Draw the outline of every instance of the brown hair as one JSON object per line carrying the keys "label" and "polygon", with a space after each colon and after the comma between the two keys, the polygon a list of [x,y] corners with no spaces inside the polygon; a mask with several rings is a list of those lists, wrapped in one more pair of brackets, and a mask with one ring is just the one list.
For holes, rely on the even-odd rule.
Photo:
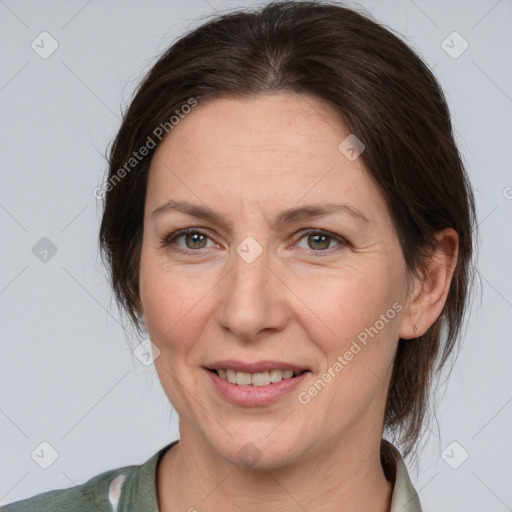
{"label": "brown hair", "polygon": [[132,161],[138,149],[157,145],[158,133],[172,131],[172,116],[184,111],[184,105],[209,97],[225,95],[244,97],[279,91],[309,94],[326,101],[340,114],[350,132],[356,135],[367,146],[360,157],[387,202],[409,271],[417,275],[435,241],[434,233],[447,227],[453,227],[459,235],[459,256],[446,303],[441,315],[424,335],[416,340],[399,340],[387,401],[384,423],[398,439],[407,455],[417,442],[429,403],[433,373],[441,370],[456,345],[467,308],[476,224],[474,199],[464,166],[454,140],[449,110],[442,91],[433,74],[413,50],[398,37],[365,14],[331,3],[308,1],[273,2],[255,10],[241,10],[214,17],[178,40],[160,56],[136,90],[109,152],[109,174],[99,238],[101,251],[118,305],[126,311],[140,333],[139,268],[147,178],[154,147]]}

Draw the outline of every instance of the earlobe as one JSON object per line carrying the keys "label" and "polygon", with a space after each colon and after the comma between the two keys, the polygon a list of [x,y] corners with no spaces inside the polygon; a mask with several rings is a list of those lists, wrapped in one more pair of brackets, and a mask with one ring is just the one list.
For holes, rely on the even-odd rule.
{"label": "earlobe", "polygon": [[421,278],[417,277],[414,277],[413,285],[407,297],[403,318],[399,333],[399,338],[408,340],[416,338],[422,335],[422,334],[418,326],[422,326],[421,321],[422,312],[421,305],[421,297],[424,292],[423,284],[426,279],[425,274]]}
{"label": "earlobe", "polygon": [[412,293],[409,298],[409,304],[404,315],[399,336],[403,339],[412,339],[422,336],[434,323],[441,314],[447,299],[452,279],[456,266],[458,254],[458,236],[454,228],[447,228],[436,234],[437,243],[427,261],[421,280],[417,279]]}
{"label": "earlobe", "polygon": [[421,321],[421,312],[417,308],[413,308],[408,311],[404,317],[399,333],[399,337],[402,339],[414,339],[419,337],[424,334],[421,328],[423,324]]}

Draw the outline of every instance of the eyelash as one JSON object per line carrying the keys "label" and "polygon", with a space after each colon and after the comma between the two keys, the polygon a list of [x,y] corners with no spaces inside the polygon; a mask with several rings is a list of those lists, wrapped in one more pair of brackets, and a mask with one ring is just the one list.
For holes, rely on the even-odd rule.
{"label": "eyelash", "polygon": [[[172,243],[180,237],[189,234],[197,234],[205,236],[211,240],[207,233],[195,228],[189,228],[177,231],[166,236],[162,239],[161,248],[170,248],[174,251],[188,255],[200,253],[202,249],[185,249],[179,246],[171,247]],[[339,244],[338,248],[348,245],[348,242],[340,236],[325,230],[311,228],[300,232],[299,241],[309,235],[324,235],[335,241]],[[323,253],[331,254],[332,247],[330,249],[314,251],[313,249],[309,250],[319,256]]]}

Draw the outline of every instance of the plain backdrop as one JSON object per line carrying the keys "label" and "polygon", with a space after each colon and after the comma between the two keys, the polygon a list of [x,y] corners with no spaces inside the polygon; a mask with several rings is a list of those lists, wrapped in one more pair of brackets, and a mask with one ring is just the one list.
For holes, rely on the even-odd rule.
{"label": "plain backdrop", "polygon": [[[140,1],[0,1],[0,46],[1,172],[0,205],[1,240],[0,289],[1,338],[0,351],[0,504],[9,503],[41,492],[82,483],[102,471],[130,464],[141,464],[160,448],[178,437],[178,420],[161,388],[152,364],[146,367],[131,352],[98,255],[97,237],[101,205],[92,193],[106,174],[105,149],[119,127],[121,112],[133,90],[158,53],[210,15],[234,7],[258,5],[251,1],[196,0]],[[512,109],[512,2],[508,0],[371,0],[346,5],[361,5],[378,20],[400,33],[433,69],[447,95],[456,134],[475,191],[481,233],[478,266],[480,281],[474,292],[474,303],[461,352],[441,400],[434,426],[417,465],[408,465],[425,511],[512,511],[512,388],[511,381],[512,343],[508,321],[512,314],[512,273],[509,266],[512,247],[512,176],[510,160]],[[57,459],[45,470],[35,455],[42,452]]]}

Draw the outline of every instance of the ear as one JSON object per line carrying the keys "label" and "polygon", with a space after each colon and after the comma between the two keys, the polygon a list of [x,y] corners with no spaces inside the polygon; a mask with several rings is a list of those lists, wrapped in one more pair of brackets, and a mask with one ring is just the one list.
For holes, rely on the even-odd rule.
{"label": "ear", "polygon": [[425,333],[440,315],[445,304],[453,275],[457,264],[459,245],[459,239],[456,231],[451,227],[436,233],[436,244],[426,262],[426,268],[422,273],[421,278],[413,277],[413,289],[408,298],[400,329],[400,338],[405,339],[417,338]]}

